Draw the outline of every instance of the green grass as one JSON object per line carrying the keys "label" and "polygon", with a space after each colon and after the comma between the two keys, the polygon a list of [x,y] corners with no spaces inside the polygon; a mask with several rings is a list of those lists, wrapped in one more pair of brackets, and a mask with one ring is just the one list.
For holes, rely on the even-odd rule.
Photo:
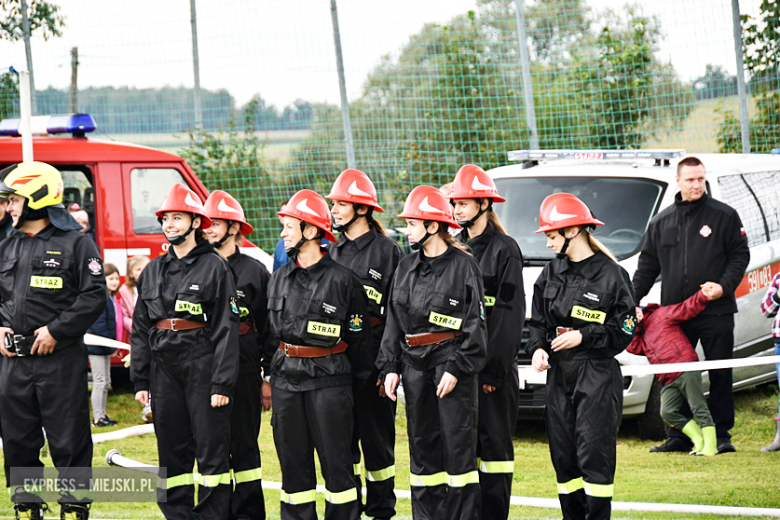
{"label": "green grass", "polygon": [[[765,386],[736,395],[737,416],[733,440],[738,449],[738,453],[706,458],[691,457],[683,454],[649,454],[649,448],[655,443],[639,440],[635,423],[626,422],[621,429],[618,441],[618,464],[615,485],[615,501],[654,502],[780,508],[780,453],[760,453],[759,448],[769,443],[774,433],[774,420],[778,404],[777,386]],[[527,422],[519,424],[515,436],[515,466],[513,495],[555,498],[555,475],[550,461],[544,428],[540,423]],[[93,466],[106,467],[105,454],[114,447],[126,456],[149,464],[158,464],[155,435],[144,436],[95,445]],[[99,503],[93,505],[92,518],[139,519],[163,518],[155,503]],[[134,401],[130,389],[125,386],[109,394],[108,415],[120,421],[119,426],[98,430],[109,431],[142,423],[139,405]],[[263,458],[263,475],[265,480],[280,482],[281,477],[270,428],[270,413],[264,413],[259,443]],[[396,464],[398,488],[409,489],[409,458],[405,414],[400,406],[397,421]],[[686,515],[669,513],[613,512],[615,519],[719,519],[728,517],[710,515]],[[560,518],[560,511],[525,507],[512,507],[510,518],[546,519]],[[268,490],[265,495],[269,519],[279,519],[279,492]],[[13,517],[12,507],[6,493],[0,502],[0,518]],[[398,519],[411,518],[410,501],[398,500]],[[324,502],[320,494],[317,507],[321,518],[324,513]],[[49,517],[55,517],[58,512],[55,504]],[[45,457],[44,462],[51,466],[51,458]]]}

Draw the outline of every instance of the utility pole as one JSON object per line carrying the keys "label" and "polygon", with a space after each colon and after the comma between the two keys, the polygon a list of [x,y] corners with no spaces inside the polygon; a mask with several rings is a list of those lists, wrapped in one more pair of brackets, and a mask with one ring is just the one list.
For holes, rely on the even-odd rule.
{"label": "utility pole", "polygon": [[539,150],[539,141],[536,123],[532,84],[530,72],[530,61],[525,28],[524,5],[523,0],[515,0],[518,41],[520,53],[525,106],[526,122],[530,132],[530,150]]}
{"label": "utility pole", "polygon": [[331,9],[334,39],[340,91],[342,120],[346,146],[348,167],[352,169],[356,168],[356,164],[352,131],[347,94],[346,89],[345,76],[340,38],[336,0],[331,0]]}
{"label": "utility pole", "polygon": [[196,0],[190,0],[191,14],[192,41],[194,77],[194,102],[195,124],[203,123],[200,86],[199,67],[198,41],[197,34]]}
{"label": "utility pole", "polygon": [[78,68],[79,63],[78,58],[78,47],[73,47],[71,50],[71,66],[72,70],[70,90],[69,113],[78,113],[78,88],[77,84]]}
{"label": "utility pole", "polygon": [[742,153],[747,154],[751,153],[750,132],[750,127],[747,103],[747,93],[744,72],[741,23],[740,14],[739,0],[732,0],[733,35],[736,58],[739,106],[739,110],[741,126],[741,131]]}
{"label": "utility pole", "polygon": [[27,72],[29,75],[29,79],[31,102],[31,108],[33,116],[37,114],[37,104],[35,94],[33,68],[30,38],[30,27],[29,23],[27,1],[25,0],[20,0],[20,6],[22,17],[22,22],[23,38],[25,47],[27,66]]}

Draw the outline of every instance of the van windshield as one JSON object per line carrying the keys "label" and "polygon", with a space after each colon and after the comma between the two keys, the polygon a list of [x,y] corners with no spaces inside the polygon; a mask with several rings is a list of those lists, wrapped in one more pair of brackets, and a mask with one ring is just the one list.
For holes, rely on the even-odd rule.
{"label": "van windshield", "polygon": [[608,177],[524,177],[520,178],[504,178],[495,180],[499,192],[508,202],[493,205],[495,210],[507,232],[517,241],[526,260],[530,262],[547,261],[554,258],[553,250],[546,248],[546,234],[534,232],[539,228],[539,206],[548,195],[561,192],[570,193],[580,198],[605,225],[598,226],[594,234],[620,261],[638,252],[641,241],[651,219],[657,211],[667,184],[649,179]]}

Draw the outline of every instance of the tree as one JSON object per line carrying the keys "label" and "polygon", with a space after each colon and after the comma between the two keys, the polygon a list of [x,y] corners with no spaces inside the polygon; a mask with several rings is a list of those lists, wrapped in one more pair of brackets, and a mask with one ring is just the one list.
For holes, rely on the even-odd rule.
{"label": "tree", "polygon": [[737,77],[730,75],[719,65],[707,64],[704,75],[694,80],[693,83],[695,93],[697,99],[710,99],[734,96],[738,94]]}
{"label": "tree", "polygon": [[[65,26],[64,18],[60,13],[60,8],[56,4],[43,0],[31,0],[28,4],[28,17],[31,34],[36,33],[41,34],[45,40],[61,36],[61,29]],[[0,0],[0,39],[12,41],[17,41],[23,38],[21,6],[21,0]],[[14,80],[3,76],[0,80],[0,120],[18,110],[18,88]]]}
{"label": "tree", "polygon": [[[745,68],[751,79],[751,85],[756,106],[756,116],[750,119],[750,140],[752,152],[768,152],[777,147],[780,142],[780,96],[778,80],[780,75],[780,6],[775,0],[762,0],[757,17],[742,14],[742,42]],[[719,152],[727,153],[741,153],[741,126],[734,111],[726,111],[724,119],[718,133]]]}

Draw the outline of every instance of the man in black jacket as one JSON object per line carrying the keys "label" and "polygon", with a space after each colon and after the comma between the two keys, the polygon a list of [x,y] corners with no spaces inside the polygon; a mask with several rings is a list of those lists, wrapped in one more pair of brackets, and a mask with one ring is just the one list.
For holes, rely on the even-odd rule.
{"label": "man in black jacket", "polygon": [[[736,210],[721,202],[713,199],[705,192],[705,167],[697,157],[688,157],[678,162],[676,179],[680,192],[675,197],[675,203],[657,215],[651,222],[644,239],[636,273],[633,279],[637,300],[641,300],[651,289],[658,275],[663,275],[661,305],[670,305],[680,303],[697,292],[703,284],[709,283],[715,287],[716,299],[699,316],[683,324],[683,329],[693,346],[701,341],[706,359],[730,359],[733,353],[734,339],[734,314],[737,310],[735,291],[742,279],[750,259],[750,254],[746,234]],[[732,389],[732,369],[709,371],[710,384],[709,407],[716,425],[719,453],[736,451],[730,440],[729,430],[734,426],[734,405]],[[650,452],[691,451],[690,441],[680,432],[670,427],[669,438],[663,445],[652,448]]]}
{"label": "man in black jacket", "polygon": [[14,230],[13,226],[12,217],[7,211],[8,206],[9,202],[8,198],[0,195],[0,239],[4,238],[10,235]]}

